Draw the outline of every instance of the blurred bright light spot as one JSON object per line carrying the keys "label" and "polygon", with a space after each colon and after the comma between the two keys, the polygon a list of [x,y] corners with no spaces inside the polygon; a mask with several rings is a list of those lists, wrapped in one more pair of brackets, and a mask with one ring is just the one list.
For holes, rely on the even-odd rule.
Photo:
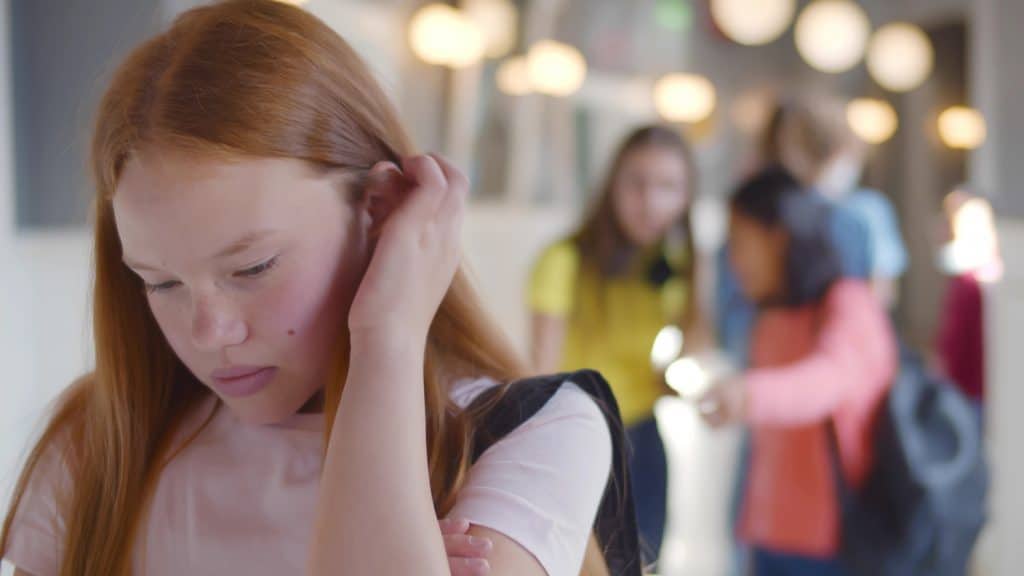
{"label": "blurred bright light spot", "polygon": [[951,225],[953,237],[951,242],[942,251],[942,267],[949,273],[958,274],[969,272],[975,273],[980,280],[987,282],[999,281],[1003,272],[998,249],[998,239],[992,207],[987,200],[977,197],[971,197],[963,202],[953,213]]}
{"label": "blurred bright light spot", "polygon": [[281,3],[288,4],[296,6],[301,6],[307,4],[309,0],[276,0]]}
{"label": "blurred bright light spot", "polygon": [[527,66],[530,83],[535,91],[554,96],[568,96],[579,90],[585,79],[587,71],[586,61],[581,53],[572,46],[552,40],[542,40],[532,45],[527,56]]}
{"label": "blurred bright light spot", "polygon": [[655,106],[659,114],[667,120],[674,122],[696,123],[706,119],[712,114],[716,105],[716,92],[713,84],[703,76],[691,74],[669,74],[660,78],[654,85],[653,95]]}
{"label": "blurred bright light spot", "polygon": [[953,225],[954,241],[964,243],[981,248],[989,248],[993,246],[995,237],[995,230],[993,213],[990,205],[986,200],[979,198],[971,198],[963,203],[954,216]]}
{"label": "blurred bright light spot", "polygon": [[847,121],[852,131],[862,140],[871,144],[879,144],[891,139],[898,127],[898,117],[892,106],[884,100],[863,98],[851,101],[847,106],[846,111]]}
{"label": "blurred bright light spot", "polygon": [[967,107],[958,106],[949,108],[940,114],[938,121],[939,134],[943,142],[948,146],[955,149],[973,150],[981,146],[987,138],[987,125],[984,117],[979,111]]}
{"label": "blurred bright light spot", "polygon": [[409,30],[409,42],[414,53],[426,63],[457,68],[465,67],[479,62],[484,56],[484,36],[479,27],[462,12],[446,4],[429,4],[420,9],[413,15]]}
{"label": "blurred bright light spot", "polygon": [[464,4],[464,13],[484,34],[485,55],[490,58],[498,58],[508,53],[514,48],[517,37],[517,12],[515,6],[508,0],[470,0]]}
{"label": "blurred bright light spot", "polygon": [[796,6],[795,0],[711,0],[710,8],[712,17],[725,35],[737,43],[750,46],[763,45],[778,39],[792,22]]}
{"label": "blurred bright light spot", "polygon": [[499,66],[496,73],[496,81],[499,88],[502,92],[511,95],[524,95],[532,92],[532,88],[528,71],[526,58],[523,56],[517,56],[505,60]]}
{"label": "blurred bright light spot", "polygon": [[677,359],[682,351],[685,339],[683,331],[678,327],[669,325],[662,328],[657,335],[652,346],[651,355],[651,361],[653,366],[659,371],[665,370],[671,363]]}
{"label": "blurred bright light spot", "polygon": [[864,56],[870,31],[870,21],[862,8],[848,0],[815,0],[802,11],[796,20],[795,35],[797,50],[806,62],[814,68],[827,73],[841,73],[854,67]]}
{"label": "blurred bright light spot", "polygon": [[867,67],[871,75],[879,85],[893,92],[907,92],[920,86],[932,72],[934,64],[934,51],[931,41],[923,30],[918,26],[906,23],[891,23],[877,30],[871,40],[867,55]]}
{"label": "blurred bright light spot", "polygon": [[729,216],[729,209],[727,203],[720,196],[709,194],[703,194],[695,198],[691,209],[694,240],[696,247],[700,250],[707,253],[714,253],[723,245],[728,234]]}
{"label": "blurred bright light spot", "polygon": [[665,373],[666,383],[682,397],[689,400],[695,400],[704,394],[709,388],[711,384],[710,376],[696,359],[692,357],[685,357],[671,363]]}

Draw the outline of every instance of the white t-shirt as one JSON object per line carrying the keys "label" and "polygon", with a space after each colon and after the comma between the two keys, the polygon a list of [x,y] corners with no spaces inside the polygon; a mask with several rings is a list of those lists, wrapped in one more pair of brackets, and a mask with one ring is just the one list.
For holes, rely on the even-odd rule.
{"label": "white t-shirt", "polygon": [[[166,468],[159,481],[145,525],[134,551],[134,573],[152,576],[188,574],[192,576],[236,574],[276,576],[299,573],[305,568],[318,498],[323,449],[323,415],[297,414],[284,423],[266,426],[247,426],[237,421],[223,406],[209,424]],[[608,428],[600,407],[572,383],[564,385],[536,415],[485,452],[473,466],[450,517],[460,517],[508,536],[537,558],[550,576],[578,575],[596,513],[610,473],[612,447]],[[56,458],[48,458],[38,470],[15,518],[5,559],[35,576],[57,575],[64,525],[55,502],[67,475]],[[463,381],[452,388],[452,399],[464,407],[495,382],[488,380]]]}

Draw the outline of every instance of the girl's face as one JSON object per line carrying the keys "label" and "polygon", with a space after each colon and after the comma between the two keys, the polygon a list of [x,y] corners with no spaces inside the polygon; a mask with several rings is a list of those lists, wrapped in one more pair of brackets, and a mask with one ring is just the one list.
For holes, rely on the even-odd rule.
{"label": "girl's face", "polygon": [[688,167],[677,150],[664,146],[649,145],[632,150],[625,156],[618,174],[613,183],[612,200],[618,221],[627,238],[637,246],[648,247],[659,241],[686,210],[690,201],[690,193],[688,189]]}
{"label": "girl's face", "polygon": [[744,294],[751,302],[764,302],[775,298],[782,293],[785,287],[785,263],[788,241],[786,233],[780,228],[768,227],[734,209],[731,214],[729,236],[730,262]]}
{"label": "girl's face", "polygon": [[240,419],[249,423],[277,423],[298,411],[324,386],[330,370],[334,345],[346,325],[347,311],[366,265],[369,213],[349,198],[343,176],[317,173],[300,160],[243,158],[236,161],[205,159],[169,150],[153,150],[135,155],[127,162],[112,202],[125,262],[145,283],[151,311],[171,347],[193,374],[225,402]]}

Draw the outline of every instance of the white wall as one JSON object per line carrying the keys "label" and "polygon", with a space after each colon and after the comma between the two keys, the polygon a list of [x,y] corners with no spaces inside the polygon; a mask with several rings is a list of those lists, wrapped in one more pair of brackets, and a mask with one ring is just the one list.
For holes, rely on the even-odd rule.
{"label": "white wall", "polygon": [[987,315],[988,327],[987,341],[989,358],[988,381],[990,385],[987,401],[989,444],[993,481],[990,505],[993,520],[991,533],[984,549],[983,563],[987,567],[986,576],[1015,576],[1021,573],[1020,563],[1024,540],[1024,464],[1020,445],[1024,425],[1020,413],[1024,403],[1024,360],[1021,355],[1021,330],[1024,325],[1024,221],[1003,220],[999,225],[1001,245],[1008,256],[1007,274],[1002,283],[989,291]]}
{"label": "white wall", "polygon": [[[4,368],[3,400],[0,404],[0,494],[6,495],[30,435],[37,430],[47,403],[76,376],[87,369],[91,346],[86,320],[89,267],[89,241],[84,231],[42,236],[7,234],[0,239],[0,266],[5,271],[0,296],[0,361]],[[4,497],[0,510],[7,504]]]}
{"label": "white wall", "polygon": [[989,445],[993,476],[993,490],[990,503],[993,519],[992,531],[982,551],[985,576],[1014,576],[1021,573],[1020,560],[1024,544],[1024,462],[1020,447],[1024,426],[1020,411],[1024,403],[1024,356],[1020,354],[1024,311],[1024,165],[1019,160],[1024,143],[1024,112],[1019,103],[1019,88],[1024,85],[1024,37],[1019,34],[1019,24],[1024,21],[1024,3],[1019,0],[975,0],[972,27],[972,98],[988,119],[989,139],[972,161],[971,180],[992,195],[1000,216],[998,224],[1003,255],[1006,260],[1006,278],[988,292],[987,309],[988,329],[986,335],[989,391],[987,400]]}
{"label": "white wall", "polygon": [[531,265],[542,248],[568,231],[575,222],[575,216],[567,210],[535,209],[501,204],[469,206],[463,236],[465,258],[479,291],[492,314],[509,335],[522,354],[527,354],[528,330],[525,287]]}

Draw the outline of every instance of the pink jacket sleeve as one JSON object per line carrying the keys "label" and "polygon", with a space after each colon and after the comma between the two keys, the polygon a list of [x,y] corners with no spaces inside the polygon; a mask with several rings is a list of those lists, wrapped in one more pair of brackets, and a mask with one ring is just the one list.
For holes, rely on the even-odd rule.
{"label": "pink jacket sleeve", "polygon": [[751,370],[744,377],[748,388],[747,405],[747,422],[756,425],[798,426],[820,422],[833,414],[836,408],[856,394],[874,395],[881,388],[887,386],[894,372],[897,358],[895,341],[888,320],[874,295],[866,284],[853,281],[840,281],[826,295],[820,318],[820,334],[814,347],[804,358],[789,365]]}

